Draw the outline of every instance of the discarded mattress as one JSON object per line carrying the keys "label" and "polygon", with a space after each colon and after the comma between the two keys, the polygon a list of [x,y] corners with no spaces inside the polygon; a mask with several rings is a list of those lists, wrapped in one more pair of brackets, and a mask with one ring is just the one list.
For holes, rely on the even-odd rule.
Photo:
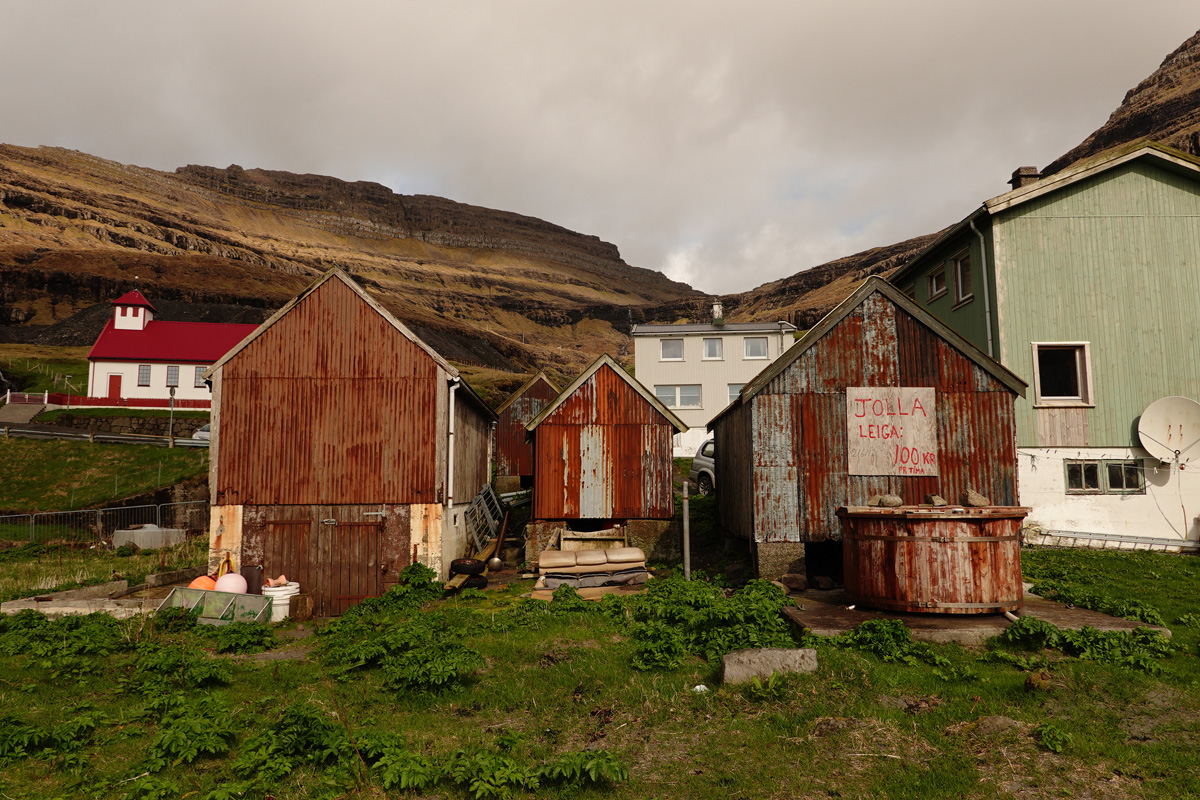
{"label": "discarded mattress", "polygon": [[567,585],[577,589],[607,586],[628,586],[644,584],[648,578],[645,563],[645,553],[638,547],[619,547],[606,549],[590,549],[570,551],[544,550],[538,556],[540,576],[535,588],[555,589],[562,585]]}

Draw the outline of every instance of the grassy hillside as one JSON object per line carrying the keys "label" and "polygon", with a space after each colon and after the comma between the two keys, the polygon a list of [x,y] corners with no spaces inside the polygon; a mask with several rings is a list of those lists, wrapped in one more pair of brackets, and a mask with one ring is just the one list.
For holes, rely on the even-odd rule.
{"label": "grassy hillside", "polygon": [[54,392],[70,392],[76,394],[86,394],[88,374],[87,347],[62,347],[21,344],[0,344],[0,371],[10,382],[19,386],[21,391],[33,393],[49,391]]}

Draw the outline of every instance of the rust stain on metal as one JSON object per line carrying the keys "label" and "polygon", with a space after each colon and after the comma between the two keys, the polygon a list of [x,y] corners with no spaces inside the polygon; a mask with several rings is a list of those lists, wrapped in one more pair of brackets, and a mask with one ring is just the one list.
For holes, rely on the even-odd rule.
{"label": "rust stain on metal", "polygon": [[540,376],[517,397],[512,399],[498,414],[497,433],[497,474],[507,476],[532,476],[534,471],[533,444],[527,440],[526,425],[544,409],[558,395],[552,385]]}
{"label": "rust stain on metal", "polygon": [[672,442],[673,426],[607,365],[603,365],[534,430],[534,518],[541,520],[568,519],[668,519],[674,515]]}
{"label": "rust stain on metal", "polygon": [[855,507],[838,509],[844,534],[843,549],[846,593],[851,602],[894,611],[924,613],[981,614],[1016,610],[1022,605],[1019,528],[1029,509],[1017,507],[1001,508],[906,508],[894,509]]}

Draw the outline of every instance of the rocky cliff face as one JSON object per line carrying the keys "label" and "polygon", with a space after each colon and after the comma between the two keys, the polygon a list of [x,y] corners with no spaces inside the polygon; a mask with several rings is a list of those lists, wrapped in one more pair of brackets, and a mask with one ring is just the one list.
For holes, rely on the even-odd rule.
{"label": "rocky cliff face", "polygon": [[1142,139],[1157,141],[1195,155],[1200,155],[1200,32],[1197,32],[1166,58],[1155,72],[1128,92],[1123,101],[1106,122],[1079,145],[1050,164],[1042,171],[1043,175],[1053,174],[1078,161],[1113,147]]}

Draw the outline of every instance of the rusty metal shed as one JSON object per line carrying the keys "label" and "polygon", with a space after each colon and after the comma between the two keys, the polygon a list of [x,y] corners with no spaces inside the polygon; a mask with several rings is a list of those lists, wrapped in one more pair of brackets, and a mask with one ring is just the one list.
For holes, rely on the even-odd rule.
{"label": "rusty metal shed", "polygon": [[525,426],[534,441],[534,490],[532,519],[537,520],[582,520],[615,521],[671,519],[674,515],[672,436],[688,427],[607,355],[602,355],[553,401]]}
{"label": "rusty metal shed", "polygon": [[528,440],[525,426],[556,398],[559,391],[540,370],[497,408],[496,481],[498,490],[507,491],[519,488],[532,480],[534,459],[532,443]]}
{"label": "rusty metal shed", "polygon": [[838,506],[865,506],[873,495],[895,494],[907,504],[921,504],[930,493],[955,501],[970,488],[1001,505],[1014,505],[1017,499],[1014,400],[1025,393],[1025,383],[886,282],[873,276],[755,379],[709,425],[716,441],[716,483],[720,521],[727,530],[752,541],[760,574],[770,576],[801,568],[807,543],[841,540]]}
{"label": "rusty metal shed", "polygon": [[379,595],[396,582],[401,569],[417,559],[445,575],[447,563],[467,550],[462,509],[487,482],[494,412],[460,379],[458,371],[402,324],[342,270],[330,270],[248,336],[205,373],[213,387],[210,481],[211,504],[210,561],[214,566],[228,556],[236,569],[261,567],[267,577],[285,574],[313,597],[316,614],[338,614],[365,597]]}

